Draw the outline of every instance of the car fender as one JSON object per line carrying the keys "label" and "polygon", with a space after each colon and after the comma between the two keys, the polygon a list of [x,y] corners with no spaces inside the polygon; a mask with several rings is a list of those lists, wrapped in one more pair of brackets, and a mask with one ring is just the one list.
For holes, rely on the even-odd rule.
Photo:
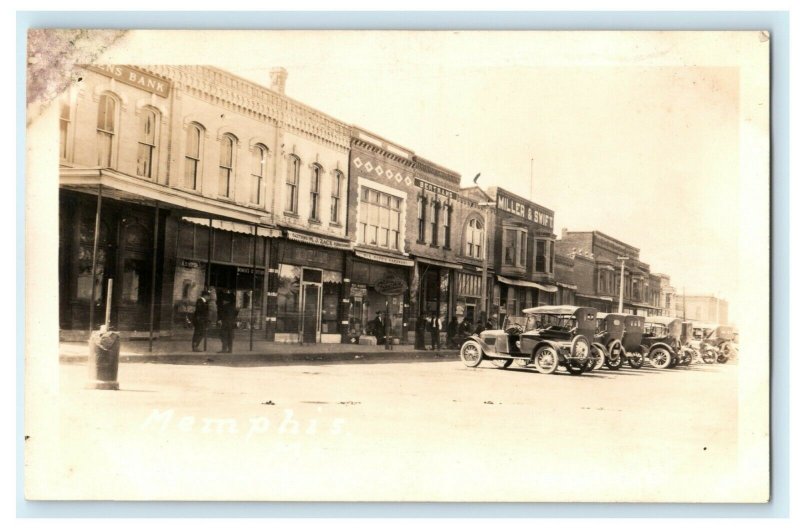
{"label": "car fender", "polygon": [[532,363],[536,354],[539,349],[544,346],[549,346],[553,348],[556,352],[560,360],[564,360],[564,356],[562,352],[563,344],[550,340],[542,340],[537,343],[533,349],[530,359]]}
{"label": "car fender", "polygon": [[674,350],[671,346],[664,342],[658,342],[651,345],[648,351],[648,356],[653,350],[657,349],[662,348],[667,350],[672,357],[677,356]]}
{"label": "car fender", "polygon": [[484,353],[494,352],[488,344],[482,340],[479,336],[475,335],[470,335],[463,340],[465,341],[461,344],[471,341],[476,342],[481,348]]}

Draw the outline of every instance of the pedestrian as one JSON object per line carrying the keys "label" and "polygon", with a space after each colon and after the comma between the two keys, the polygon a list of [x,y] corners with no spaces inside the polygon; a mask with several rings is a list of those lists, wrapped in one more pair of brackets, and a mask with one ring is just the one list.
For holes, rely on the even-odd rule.
{"label": "pedestrian", "polygon": [[415,349],[420,350],[426,350],[425,341],[426,323],[427,323],[426,319],[421,312],[417,317],[415,323]]}
{"label": "pedestrian", "polygon": [[487,327],[484,327],[480,320],[479,320],[477,324],[475,324],[474,328],[473,326],[472,333],[479,336],[486,328]]}
{"label": "pedestrian", "polygon": [[209,314],[209,306],[208,301],[209,293],[205,288],[197,299],[195,305],[195,310],[192,316],[192,321],[194,328],[192,340],[192,351],[196,352],[200,350],[200,342],[205,338]]}
{"label": "pedestrian", "polygon": [[385,319],[382,312],[378,311],[374,320],[373,321],[373,332],[376,338],[376,341],[379,346],[385,344]]}
{"label": "pedestrian", "polygon": [[238,313],[234,294],[227,289],[217,298],[218,310],[220,321],[220,337],[222,344],[222,349],[219,353],[232,353],[234,337],[234,330]]}
{"label": "pedestrian", "polygon": [[448,347],[458,347],[458,344],[456,342],[456,336],[458,332],[458,321],[456,316],[453,316],[447,326],[446,331],[447,339],[447,343]]}
{"label": "pedestrian", "polygon": [[472,328],[471,321],[465,317],[459,327],[459,334],[466,336],[470,336],[472,333]]}
{"label": "pedestrian", "polygon": [[431,312],[430,317],[431,348],[433,350],[440,350],[440,340],[441,322],[439,317],[435,312]]}

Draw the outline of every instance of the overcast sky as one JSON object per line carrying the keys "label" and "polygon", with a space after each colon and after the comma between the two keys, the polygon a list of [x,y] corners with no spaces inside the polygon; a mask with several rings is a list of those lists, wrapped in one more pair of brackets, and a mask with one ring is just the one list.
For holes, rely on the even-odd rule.
{"label": "overcast sky", "polygon": [[[531,157],[533,161],[533,201],[555,211],[555,230],[598,230],[641,249],[640,258],[651,265],[651,271],[669,273],[675,286],[690,293],[718,293],[735,303],[738,276],[738,250],[740,102],[739,55],[748,42],[741,35],[714,33],[496,33],[316,32],[287,33],[228,32],[204,39],[190,33],[174,34],[157,46],[170,49],[158,62],[211,64],[268,86],[270,67],[283,66],[288,70],[287,95],[349,123],[357,124],[462,174],[462,184],[466,186],[479,171],[481,186],[498,185],[531,198]],[[153,62],[153,36],[139,32],[124,38],[127,61]]]}

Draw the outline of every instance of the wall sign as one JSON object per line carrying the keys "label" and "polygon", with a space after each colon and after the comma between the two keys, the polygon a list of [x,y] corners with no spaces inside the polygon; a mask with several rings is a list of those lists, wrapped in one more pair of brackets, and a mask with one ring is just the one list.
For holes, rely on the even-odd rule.
{"label": "wall sign", "polygon": [[554,226],[554,215],[552,211],[530,202],[520,200],[504,193],[498,189],[497,194],[497,208],[502,211],[508,212],[539,225],[548,228],[552,230]]}
{"label": "wall sign", "polygon": [[336,249],[343,250],[347,250],[351,249],[351,244],[348,242],[340,241],[324,237],[296,232],[287,229],[287,238],[290,240]]}
{"label": "wall sign", "polygon": [[170,81],[141,71],[125,65],[104,65],[84,65],[86,69],[115,79],[125,84],[139,88],[162,97],[168,97],[171,86]]}
{"label": "wall sign", "polygon": [[416,177],[414,181],[415,186],[438,195],[444,196],[451,199],[455,200],[458,198],[458,194],[455,192],[420,179]]}

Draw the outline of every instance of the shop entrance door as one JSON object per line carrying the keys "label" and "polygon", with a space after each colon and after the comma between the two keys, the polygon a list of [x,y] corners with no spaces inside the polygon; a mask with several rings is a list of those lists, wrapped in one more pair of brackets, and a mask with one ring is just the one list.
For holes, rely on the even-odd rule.
{"label": "shop entrance door", "polygon": [[120,220],[118,258],[112,305],[112,320],[116,329],[124,331],[146,331],[149,326],[150,289],[152,260],[152,221],[145,215],[131,213]]}
{"label": "shop entrance door", "polygon": [[304,268],[302,272],[301,303],[302,311],[302,315],[300,323],[300,334],[302,343],[318,343],[320,339],[321,298],[322,282],[322,270]]}

